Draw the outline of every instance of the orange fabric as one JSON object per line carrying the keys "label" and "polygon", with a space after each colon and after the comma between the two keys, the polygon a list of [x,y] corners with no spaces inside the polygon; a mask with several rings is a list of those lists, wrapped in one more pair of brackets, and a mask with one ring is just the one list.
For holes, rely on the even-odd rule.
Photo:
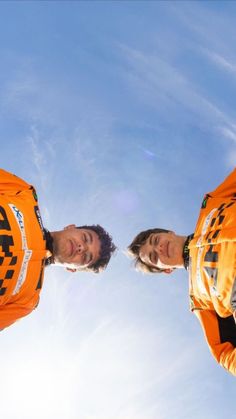
{"label": "orange fabric", "polygon": [[231,372],[236,375],[236,349],[232,344],[228,343],[221,344],[219,332],[219,325],[216,317],[216,313],[223,318],[231,316],[235,310],[233,303],[233,290],[235,285],[236,271],[236,169],[225,180],[225,181],[212,192],[206,195],[204,199],[195,231],[194,236],[189,245],[190,255],[190,264],[189,268],[190,282],[190,290],[191,310],[195,312],[201,323],[208,341],[211,351],[219,363]]}
{"label": "orange fabric", "polygon": [[234,346],[229,342],[221,342],[219,330],[219,326],[217,318],[215,311],[207,310],[196,310],[195,312],[201,324],[204,331],[205,336],[211,352],[219,364],[231,373],[236,376],[236,350]]}
{"label": "orange fabric", "polygon": [[46,243],[44,237],[42,223],[37,202],[36,194],[32,186],[31,186],[21,179],[5,171],[0,169],[0,329],[7,327],[18,319],[28,314],[37,306],[43,278],[44,262],[46,255]]}

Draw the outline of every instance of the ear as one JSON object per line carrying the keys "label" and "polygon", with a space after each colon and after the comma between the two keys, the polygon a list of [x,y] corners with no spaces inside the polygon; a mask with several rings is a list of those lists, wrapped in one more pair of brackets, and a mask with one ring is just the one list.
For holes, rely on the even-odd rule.
{"label": "ear", "polygon": [[77,272],[77,269],[73,268],[75,269],[69,268],[65,268],[67,271],[75,273],[73,272]]}
{"label": "ear", "polygon": [[64,230],[68,230],[72,228],[75,228],[76,227],[75,224],[71,224],[69,225],[64,227]]}

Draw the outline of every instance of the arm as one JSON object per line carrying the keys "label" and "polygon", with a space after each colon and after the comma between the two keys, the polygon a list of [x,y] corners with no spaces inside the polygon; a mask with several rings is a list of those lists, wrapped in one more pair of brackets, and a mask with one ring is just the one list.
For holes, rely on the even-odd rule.
{"label": "arm", "polygon": [[25,190],[30,188],[30,185],[20,178],[2,169],[0,169],[0,194],[5,194],[6,192],[9,196],[9,194],[14,195],[18,192]]}
{"label": "arm", "polygon": [[210,351],[220,365],[222,366],[231,373],[236,376],[236,325],[232,316],[225,318],[220,318],[215,311],[207,310],[196,310],[194,311],[198,318],[200,322],[204,332],[205,337],[209,346]]}
{"label": "arm", "polygon": [[29,308],[24,306],[18,305],[15,303],[11,303],[0,306],[0,330],[1,330],[9,326],[22,317],[23,317],[29,314],[33,309],[34,308]]}

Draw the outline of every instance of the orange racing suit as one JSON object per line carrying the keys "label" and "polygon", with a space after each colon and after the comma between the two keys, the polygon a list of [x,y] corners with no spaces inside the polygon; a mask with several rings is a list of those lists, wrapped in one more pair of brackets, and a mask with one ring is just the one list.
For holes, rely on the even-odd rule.
{"label": "orange racing suit", "polygon": [[213,355],[220,364],[232,374],[236,375],[236,325],[232,315],[236,309],[236,168],[225,180],[225,181],[212,192],[207,194],[203,201],[199,217],[193,237],[189,244],[189,275],[190,297],[191,310],[196,314],[201,324],[210,349]]}
{"label": "orange racing suit", "polygon": [[47,253],[45,236],[41,218],[38,206],[36,193],[33,187],[14,175],[0,169],[0,329],[7,327],[18,319],[28,314],[37,306],[42,285],[45,260]]}

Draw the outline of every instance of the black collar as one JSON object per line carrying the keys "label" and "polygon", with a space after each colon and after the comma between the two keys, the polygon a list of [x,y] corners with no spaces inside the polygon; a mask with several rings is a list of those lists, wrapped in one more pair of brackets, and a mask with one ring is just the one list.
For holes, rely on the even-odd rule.
{"label": "black collar", "polygon": [[46,242],[46,249],[49,250],[52,255],[46,259],[46,265],[49,265],[53,263],[54,262],[53,253],[53,239],[49,231],[48,230],[44,228],[44,235]]}
{"label": "black collar", "polygon": [[192,239],[194,235],[192,234],[188,236],[187,237],[187,238],[184,244],[183,250],[183,254],[184,266],[187,271],[189,267],[189,247],[188,247],[190,242]]}

